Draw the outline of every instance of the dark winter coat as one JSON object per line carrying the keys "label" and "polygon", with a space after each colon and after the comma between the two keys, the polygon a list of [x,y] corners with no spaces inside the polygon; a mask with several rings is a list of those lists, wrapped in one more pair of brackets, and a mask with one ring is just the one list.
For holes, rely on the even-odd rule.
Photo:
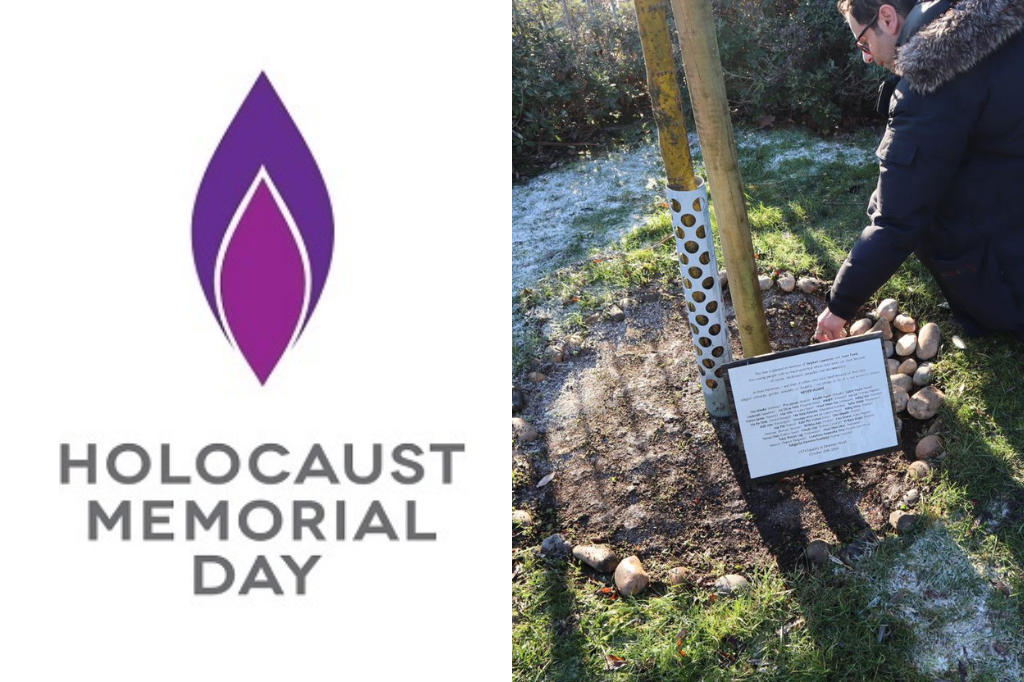
{"label": "dark winter coat", "polygon": [[836,315],[849,320],[913,251],[932,273],[968,335],[1005,330],[1024,338],[1024,3],[1020,0],[959,0],[952,9],[928,24],[897,50],[896,71],[901,78],[890,101],[888,126],[876,152],[880,165],[879,181],[868,206],[869,226],[865,228],[837,276],[827,306]]}

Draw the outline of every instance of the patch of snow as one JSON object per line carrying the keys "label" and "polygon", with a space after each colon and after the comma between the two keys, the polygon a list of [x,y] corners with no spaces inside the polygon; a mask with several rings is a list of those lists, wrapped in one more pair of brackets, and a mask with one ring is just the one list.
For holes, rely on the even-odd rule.
{"label": "patch of snow", "polygon": [[[664,199],[665,173],[659,145],[649,144],[630,151],[611,153],[603,157],[555,170],[533,179],[524,185],[512,187],[512,294],[516,293],[540,279],[543,275],[566,263],[559,257],[574,247],[590,248],[605,245],[640,225],[653,204]],[[690,134],[691,152],[696,158],[699,153],[696,134]],[[609,214],[609,221],[601,221],[601,214]],[[629,210],[628,217],[622,218],[622,208]]]}
{"label": "patch of snow", "polygon": [[[990,606],[992,587],[984,577],[992,568],[985,566],[975,566],[962,548],[942,528],[932,527],[920,534],[889,571],[887,578],[879,587],[880,602],[915,635],[914,664],[921,673],[932,677],[955,673],[960,661],[970,667],[996,675],[1000,679],[1022,679],[1024,672],[1021,663],[1022,642],[1016,628],[1010,626],[1011,614],[994,611]],[[1008,652],[1006,656],[998,656],[992,647],[998,644]]]}

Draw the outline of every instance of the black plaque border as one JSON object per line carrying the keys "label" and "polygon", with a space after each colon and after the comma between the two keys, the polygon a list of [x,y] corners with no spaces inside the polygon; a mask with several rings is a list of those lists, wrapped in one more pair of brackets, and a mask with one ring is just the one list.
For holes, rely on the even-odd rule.
{"label": "black plaque border", "polygon": [[[881,331],[865,334],[793,349],[786,350],[734,361],[723,365],[725,372],[727,394],[732,414],[732,419],[742,440],[743,434],[736,408],[729,371],[736,368],[803,354],[812,353],[828,348],[859,343],[878,342],[881,360],[886,361]],[[747,475],[750,481],[759,483],[777,481],[791,476],[809,473],[826,468],[830,468],[880,455],[898,451],[903,448],[900,430],[895,428],[898,417],[892,397],[892,386],[886,366],[885,373],[890,399],[890,407],[893,418],[893,424],[897,445],[839,459],[831,460],[800,468],[782,471],[755,478],[751,477],[745,446],[740,445],[747,467]]]}

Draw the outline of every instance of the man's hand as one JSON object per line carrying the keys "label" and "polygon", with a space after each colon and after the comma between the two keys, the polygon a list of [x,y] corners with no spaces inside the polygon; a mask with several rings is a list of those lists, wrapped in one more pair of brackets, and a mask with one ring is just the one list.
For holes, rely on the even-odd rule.
{"label": "man's hand", "polygon": [[824,342],[841,338],[847,336],[844,327],[847,321],[835,315],[826,307],[817,318],[817,325],[814,337],[815,340]]}

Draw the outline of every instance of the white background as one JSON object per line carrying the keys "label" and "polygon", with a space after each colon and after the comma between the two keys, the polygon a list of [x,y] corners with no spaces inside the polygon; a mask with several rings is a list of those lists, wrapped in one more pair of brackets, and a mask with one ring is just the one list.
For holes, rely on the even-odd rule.
{"label": "white background", "polygon": [[[0,40],[0,276],[3,325],[0,331],[0,512],[4,639],[0,680],[171,680],[502,679],[509,668],[507,410],[508,368],[508,48],[506,6],[483,3],[292,3],[47,3],[4,10]],[[322,298],[305,333],[263,388],[221,334],[200,289],[191,255],[191,211],[201,177],[222,135],[261,69],[267,73],[317,159],[333,202],[336,231],[334,259]],[[300,454],[317,441],[339,461],[344,442],[368,454],[371,444],[462,442],[468,451],[455,457],[454,484],[441,486],[439,466],[429,466],[423,485],[329,486],[273,491],[238,483],[226,488],[59,484],[58,457],[60,443],[100,443],[101,452],[123,442],[173,445],[175,461],[185,470],[202,444],[227,441],[241,450],[275,441]],[[354,509],[380,498],[404,535],[404,499],[419,499],[421,530],[438,532],[438,542],[251,543],[201,544],[86,540],[86,500],[224,498],[241,503],[257,497],[346,499]],[[324,555],[309,577],[308,596],[192,596],[192,555],[200,551],[229,555],[243,575],[254,554],[283,555]]]}

